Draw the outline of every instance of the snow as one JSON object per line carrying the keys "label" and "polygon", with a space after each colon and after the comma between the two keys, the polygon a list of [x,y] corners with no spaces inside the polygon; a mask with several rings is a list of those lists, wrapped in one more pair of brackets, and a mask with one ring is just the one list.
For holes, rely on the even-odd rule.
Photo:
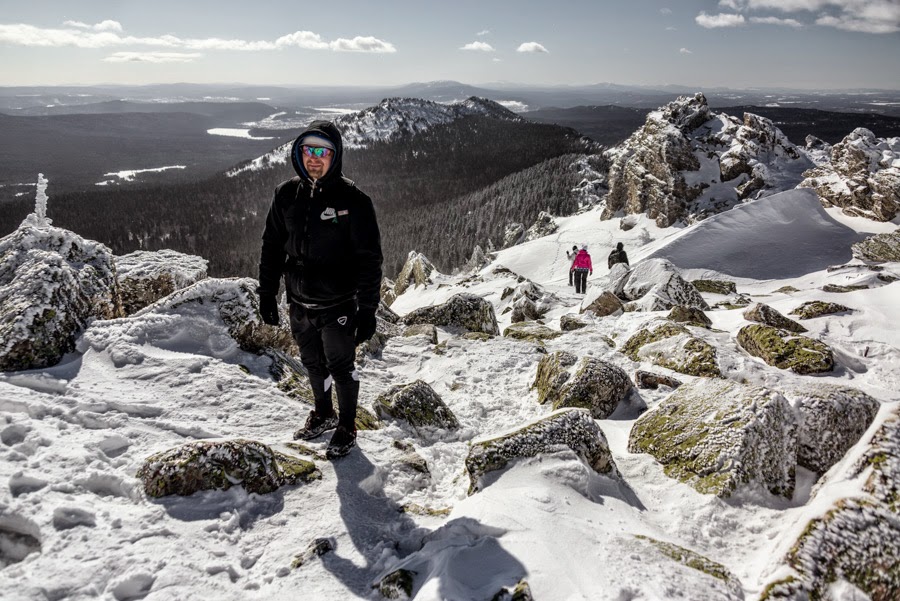
{"label": "snow", "polygon": [[[744,598],[754,599],[770,580],[785,573],[782,558],[811,519],[823,515],[838,499],[866,494],[852,468],[887,415],[887,405],[900,401],[900,331],[896,320],[900,282],[886,283],[850,257],[850,244],[876,229],[890,227],[822,210],[811,190],[796,190],[750,202],[686,228],[661,229],[643,215],[629,217],[635,228],[620,231],[620,219],[600,221],[601,206],[558,220],[555,234],[503,250],[476,277],[433,274],[433,284],[409,288],[391,307],[401,314],[464,292],[485,297],[497,307],[504,287],[517,287],[515,276],[492,272],[501,265],[535,282],[554,297],[544,321],[555,329],[562,315],[577,312],[583,298],[567,286],[567,249],[587,242],[596,267],[588,285],[593,291],[607,274],[604,256],[622,240],[633,265],[648,257],[666,257],[689,279],[720,274],[737,282],[738,291],[785,314],[809,299],[846,303],[854,312],[803,321],[810,334],[834,347],[838,369],[814,380],[857,387],[885,404],[861,441],[819,481],[800,468],[795,496],[788,501],[760,493],[722,500],[668,478],[653,457],[626,451],[635,415],[599,420],[623,483],[596,473],[569,450],[521,460],[489,477],[483,490],[469,497],[463,466],[471,442],[517,428],[551,413],[530,388],[542,353],[535,344],[498,337],[486,341],[464,340],[439,327],[440,355],[424,337],[391,338],[380,357],[369,357],[359,368],[363,406],[394,385],[420,379],[430,384],[462,424],[454,437],[420,439],[396,424],[359,433],[358,448],[338,462],[315,459],[323,479],[264,495],[247,494],[241,487],[153,501],[143,493],[134,474],[147,456],[194,439],[252,438],[288,454],[292,431],[303,423],[309,408],[278,390],[269,372],[271,360],[239,349],[214,302],[161,302],[129,318],[93,321],[79,340],[77,350],[54,367],[0,375],[0,548],[15,561],[0,569],[0,591],[8,600],[67,599],[380,599],[372,584],[401,566],[416,571],[416,601],[485,599],[525,577],[536,599],[738,599],[724,582],[666,557],[637,534],[678,545],[719,562],[739,580]],[[745,322],[739,310],[712,310],[713,329],[695,333],[716,347],[724,378],[777,389],[809,382],[809,377],[777,370],[738,350],[732,337]],[[546,353],[563,350],[612,362],[630,374],[638,368],[671,373],[646,362],[635,363],[605,343],[606,336],[619,345],[659,313],[626,313],[618,317],[586,319],[591,325],[545,342]],[[427,462],[431,477],[410,474],[396,467],[404,453],[393,444],[409,444]],[[335,550],[292,569],[291,561],[319,537],[333,541]],[[844,294],[822,292],[824,283],[865,283],[874,287]],[[669,392],[664,388],[637,392],[652,411]],[[197,294],[214,297],[226,285],[211,279]],[[413,504],[450,515],[398,511]],[[887,263],[882,274],[900,276],[900,265]],[[328,436],[307,445],[321,454]],[[508,315],[497,315],[501,330],[510,324]],[[789,284],[799,292],[773,292]],[[719,295],[703,294],[712,305]]]}
{"label": "snow", "polygon": [[211,135],[216,135],[230,137],[235,137],[256,140],[262,140],[275,139],[272,137],[255,137],[250,135],[250,129],[232,128],[215,128],[207,130],[207,133]]}
{"label": "snow", "polygon": [[[184,169],[187,167],[183,165],[175,165],[171,166],[166,166],[162,167],[132,170],[126,170],[115,172],[105,173],[103,177],[110,177],[117,178],[121,181],[134,181],[134,179],[138,174],[145,173],[161,172],[172,169]],[[117,183],[116,179],[112,179],[96,183],[95,185],[102,186]]]}

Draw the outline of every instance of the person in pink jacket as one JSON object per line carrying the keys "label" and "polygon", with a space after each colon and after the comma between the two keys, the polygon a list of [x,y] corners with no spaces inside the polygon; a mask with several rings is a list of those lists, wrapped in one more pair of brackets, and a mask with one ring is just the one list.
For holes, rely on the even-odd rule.
{"label": "person in pink jacket", "polygon": [[592,265],[591,258],[587,251],[587,244],[583,244],[574,259],[571,270],[574,272],[574,277],[576,293],[586,294],[586,281],[588,274],[592,274]]}

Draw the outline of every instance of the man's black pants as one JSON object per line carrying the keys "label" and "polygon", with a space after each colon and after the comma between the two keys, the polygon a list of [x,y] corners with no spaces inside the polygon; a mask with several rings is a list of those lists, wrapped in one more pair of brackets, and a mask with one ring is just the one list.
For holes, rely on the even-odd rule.
{"label": "man's black pants", "polygon": [[576,268],[574,271],[574,277],[575,283],[576,293],[586,293],[586,282],[588,273],[588,269],[582,268]]}
{"label": "man's black pants", "polygon": [[354,429],[359,390],[359,381],[354,365],[355,354],[356,306],[355,299],[324,309],[311,309],[296,303],[290,304],[290,323],[293,336],[300,350],[301,362],[307,370],[315,401],[315,409],[318,414],[329,415],[333,412],[331,389],[333,383],[337,391],[339,415],[339,424],[350,430]]}

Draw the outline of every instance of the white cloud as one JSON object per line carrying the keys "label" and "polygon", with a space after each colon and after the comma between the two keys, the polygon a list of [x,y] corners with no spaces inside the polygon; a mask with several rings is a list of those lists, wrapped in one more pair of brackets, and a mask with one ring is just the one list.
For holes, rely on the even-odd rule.
{"label": "white cloud", "polygon": [[522,44],[517,48],[517,52],[528,53],[550,53],[544,46],[539,43],[535,42],[527,42]]}
{"label": "white cloud", "polygon": [[670,26],[665,28],[666,31],[676,31],[678,30],[674,27],[673,27]]}
{"label": "white cloud", "polygon": [[672,14],[672,10],[666,7],[660,9],[660,13],[665,15],[669,15]]}
{"label": "white cloud", "polygon": [[686,48],[682,47],[683,48],[680,48],[679,52],[683,54],[692,54],[692,51]]}
{"label": "white cloud", "polygon": [[864,33],[880,34],[893,33],[900,31],[900,22],[896,21],[874,20],[853,17],[845,14],[839,17],[824,15],[820,17],[816,20],[816,24],[822,26],[827,26],[849,31]]}
{"label": "white cloud", "polygon": [[720,0],[718,5],[722,8],[725,8],[733,10],[740,10],[742,8],[737,0]]}
{"label": "white cloud", "polygon": [[749,22],[756,24],[766,24],[784,26],[799,28],[803,26],[802,23],[794,19],[783,19],[775,17],[751,17]]}
{"label": "white cloud", "polygon": [[485,29],[477,33],[476,36],[483,36],[487,35],[491,33],[490,30]]}
{"label": "white cloud", "polygon": [[819,13],[815,21],[817,25],[837,28],[852,31],[877,34],[894,33],[900,31],[900,1],[896,0],[720,0],[720,6],[727,6],[736,10],[776,10],[786,14],[803,11]]}
{"label": "white cloud", "polygon": [[474,51],[491,52],[495,50],[491,45],[484,42],[476,41],[471,43],[467,44],[460,48],[462,50]]}
{"label": "white cloud", "polygon": [[502,59],[498,58],[493,58],[492,61],[495,62],[502,62]]}
{"label": "white cloud", "polygon": [[371,36],[358,36],[351,39],[340,38],[332,41],[323,40],[319,34],[307,31],[298,31],[281,37],[273,41],[252,41],[237,39],[206,38],[202,39],[185,39],[170,35],[155,37],[137,37],[120,35],[111,29],[122,26],[113,21],[106,21],[93,26],[75,22],[67,22],[68,29],[40,28],[25,24],[0,25],[0,43],[32,47],[72,47],[92,49],[122,46],[146,46],[163,48],[197,50],[266,51],[295,47],[312,50],[328,50],[339,52],[395,53],[397,49],[390,43]]}
{"label": "white cloud", "polygon": [[95,31],[116,31],[120,32],[123,31],[122,25],[118,22],[113,20],[104,20],[102,22],[92,25],[77,21],[67,21],[62,25],[69,27],[73,27],[83,29],[89,29]]}
{"label": "white cloud", "polygon": [[745,24],[744,16],[739,14],[730,14],[722,13],[715,15],[708,15],[703,11],[695,19],[696,23],[705,28],[713,28],[734,27],[741,26]]}
{"label": "white cloud", "polygon": [[160,52],[117,52],[103,59],[106,62],[137,62],[161,64],[166,63],[183,63],[192,62],[203,55],[199,53],[182,53]]}

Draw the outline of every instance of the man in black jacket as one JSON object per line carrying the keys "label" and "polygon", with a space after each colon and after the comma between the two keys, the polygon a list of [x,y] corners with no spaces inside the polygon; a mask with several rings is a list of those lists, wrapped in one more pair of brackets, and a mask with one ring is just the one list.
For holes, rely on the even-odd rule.
{"label": "man in black jacket", "polygon": [[[290,157],[298,176],[278,185],[268,214],[263,239],[259,277],[260,313],[265,323],[275,325],[280,323],[277,300],[282,274],[286,274],[286,286],[292,334],[299,347],[301,360],[307,370],[315,401],[315,409],[310,413],[304,426],[294,434],[294,439],[312,439],[336,427],[326,453],[330,459],[346,455],[356,442],[355,421],[359,389],[358,375],[354,367],[355,346],[369,339],[375,333],[382,275],[382,256],[379,231],[372,200],[342,174],[342,139],[339,131],[330,121],[315,121],[294,142]],[[339,415],[334,412],[331,396],[332,385],[337,391]]]}
{"label": "man in black jacket", "polygon": [[618,242],[616,248],[609,254],[608,261],[608,268],[611,269],[613,265],[619,263],[624,263],[627,267],[629,264],[628,258],[623,246],[623,242]]}

